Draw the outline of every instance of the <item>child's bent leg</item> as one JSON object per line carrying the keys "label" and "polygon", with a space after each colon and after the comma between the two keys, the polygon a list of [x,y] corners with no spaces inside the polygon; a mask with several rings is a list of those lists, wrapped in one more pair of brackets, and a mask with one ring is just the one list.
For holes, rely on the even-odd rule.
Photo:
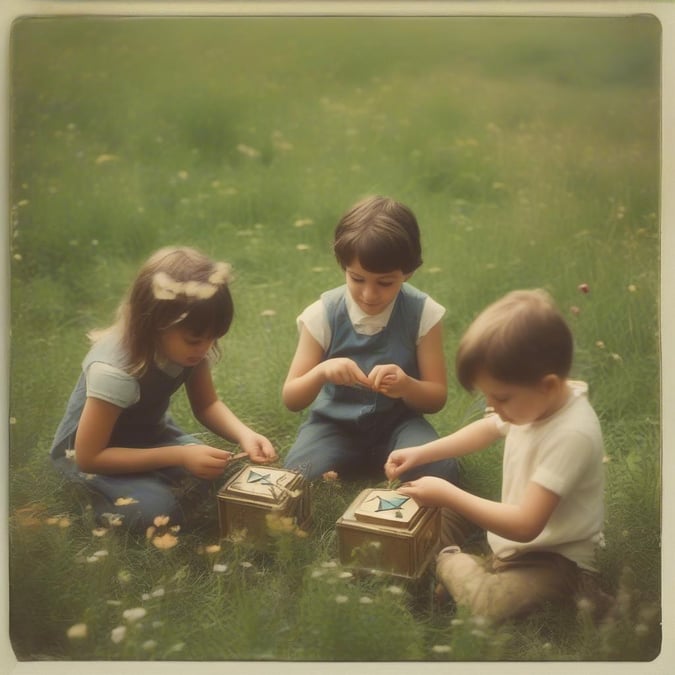
{"label": "child's bent leg", "polygon": [[[387,454],[395,449],[421,445],[437,439],[438,435],[432,425],[423,416],[415,416],[407,419],[397,426],[392,433],[392,441]],[[424,476],[434,476],[442,478],[455,484],[459,483],[459,465],[456,459],[449,458],[418,466],[411,470],[401,475],[401,482],[411,481]]]}
{"label": "child's bent leg", "polygon": [[442,553],[438,556],[436,573],[438,578],[458,604],[469,607],[473,614],[485,617],[497,623],[510,619],[521,617],[548,603],[567,604],[572,600],[577,581],[578,569],[574,563],[556,554],[528,554],[511,561],[491,560],[489,564],[482,559],[462,553]]}
{"label": "child's bent leg", "polygon": [[352,469],[357,466],[362,459],[362,454],[342,429],[337,425],[328,421],[310,419],[300,427],[297,438],[288,453],[284,461],[284,468],[296,470],[302,473],[308,481],[315,480],[328,471],[335,471],[339,474],[346,470]]}

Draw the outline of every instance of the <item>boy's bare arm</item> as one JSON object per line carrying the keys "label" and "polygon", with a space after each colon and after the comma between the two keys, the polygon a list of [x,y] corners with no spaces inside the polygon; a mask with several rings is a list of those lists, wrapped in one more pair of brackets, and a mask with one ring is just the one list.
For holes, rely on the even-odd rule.
{"label": "boy's bare arm", "polygon": [[399,449],[392,452],[389,456],[385,465],[385,473],[389,480],[394,480],[413,467],[446,458],[459,457],[484,449],[501,437],[494,417],[490,416],[476,421],[464,427],[449,435],[420,446]]}
{"label": "boy's bare arm", "polygon": [[559,495],[533,482],[528,483],[523,500],[520,504],[506,504],[485,499],[469,493],[442,479],[434,477],[425,477],[401,486],[398,491],[414,498],[419,504],[437,506],[450,508],[485,529],[513,541],[528,542],[536,538],[542,531],[560,501]]}

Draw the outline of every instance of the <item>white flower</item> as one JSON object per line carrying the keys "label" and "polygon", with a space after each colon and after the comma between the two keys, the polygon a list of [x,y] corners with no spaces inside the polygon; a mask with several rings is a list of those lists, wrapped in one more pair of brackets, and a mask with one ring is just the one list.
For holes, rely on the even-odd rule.
{"label": "white flower", "polygon": [[343,572],[342,572],[337,576],[342,579],[348,579],[353,577],[353,575],[351,572],[345,571]]}
{"label": "white flower", "polygon": [[452,650],[451,646],[447,645],[435,645],[432,647],[432,651],[439,654],[448,653],[452,651]]}
{"label": "white flower", "polygon": [[403,590],[401,587],[394,585],[389,585],[386,590],[390,593],[394,595],[399,595],[403,594]]}
{"label": "white flower", "polygon": [[228,564],[219,563],[215,563],[213,566],[213,571],[217,573],[222,573],[226,572],[228,568]]}
{"label": "white flower", "polygon": [[138,607],[129,609],[123,611],[123,618],[129,622],[132,623],[145,617],[148,612],[142,607]]}
{"label": "white flower", "polygon": [[349,599],[348,596],[342,595],[337,595],[335,598],[335,602],[338,604],[342,604],[347,603]]}
{"label": "white flower", "polygon": [[359,599],[359,603],[362,604],[371,604],[373,603],[373,599],[367,596],[363,596]]}
{"label": "white flower", "polygon": [[119,644],[125,638],[127,629],[124,625],[118,626],[111,630],[111,639],[114,643]]}

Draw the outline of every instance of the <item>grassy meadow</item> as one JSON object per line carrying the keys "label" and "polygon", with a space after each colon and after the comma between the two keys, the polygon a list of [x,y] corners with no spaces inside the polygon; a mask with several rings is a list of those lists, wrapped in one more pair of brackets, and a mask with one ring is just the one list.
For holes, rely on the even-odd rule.
{"label": "grassy meadow", "polygon": [[[11,35],[11,314],[9,508],[10,636],[18,660],[651,661],[661,648],[659,254],[660,28],[651,18],[284,18],[183,19],[66,18],[18,20]],[[178,534],[178,545],[166,551],[118,530],[95,528],[85,500],[52,472],[47,451],[86,350],[88,329],[107,325],[138,266],[154,249],[167,244],[189,244],[234,265],[235,320],[213,375],[221,396],[242,419],[271,439],[283,457],[303,416],[284,409],[279,392],[296,343],[295,318],[302,308],[342,280],[329,246],[339,214],[360,197],[374,192],[395,196],[416,211],[423,233],[424,263],[411,281],[447,307],[444,330],[449,377],[448,404],[430,420],[445,434],[480,412],[480,402],[462,390],[453,377],[454,352],[462,331],[483,306],[513,288],[543,287],[552,294],[570,321],[577,341],[573,376],[586,380],[603,426],[607,454],[606,543],[598,558],[605,586],[617,599],[611,620],[596,627],[585,612],[546,610],[521,623],[497,627],[431,602],[431,578],[411,585],[385,576],[358,578],[338,564],[334,523],[363,485],[321,482],[313,488],[314,526],[310,533],[275,532],[269,553],[256,552],[246,541],[219,541],[215,503],[198,531]],[[496,447],[462,461],[467,487],[487,498],[499,498],[501,451]],[[181,393],[172,410],[183,427],[199,433]]]}

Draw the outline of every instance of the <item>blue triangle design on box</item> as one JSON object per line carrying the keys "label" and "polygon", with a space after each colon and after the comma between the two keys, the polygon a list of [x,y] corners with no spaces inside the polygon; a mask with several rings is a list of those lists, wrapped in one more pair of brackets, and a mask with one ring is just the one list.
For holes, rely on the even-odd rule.
{"label": "blue triangle design on box", "polygon": [[394,510],[399,509],[411,498],[403,496],[399,497],[393,497],[388,499],[378,496],[379,504],[378,509],[377,507],[376,512]]}
{"label": "blue triangle design on box", "polygon": [[259,483],[267,485],[272,485],[272,482],[270,480],[270,473],[262,474],[252,470],[248,473],[247,483]]}

